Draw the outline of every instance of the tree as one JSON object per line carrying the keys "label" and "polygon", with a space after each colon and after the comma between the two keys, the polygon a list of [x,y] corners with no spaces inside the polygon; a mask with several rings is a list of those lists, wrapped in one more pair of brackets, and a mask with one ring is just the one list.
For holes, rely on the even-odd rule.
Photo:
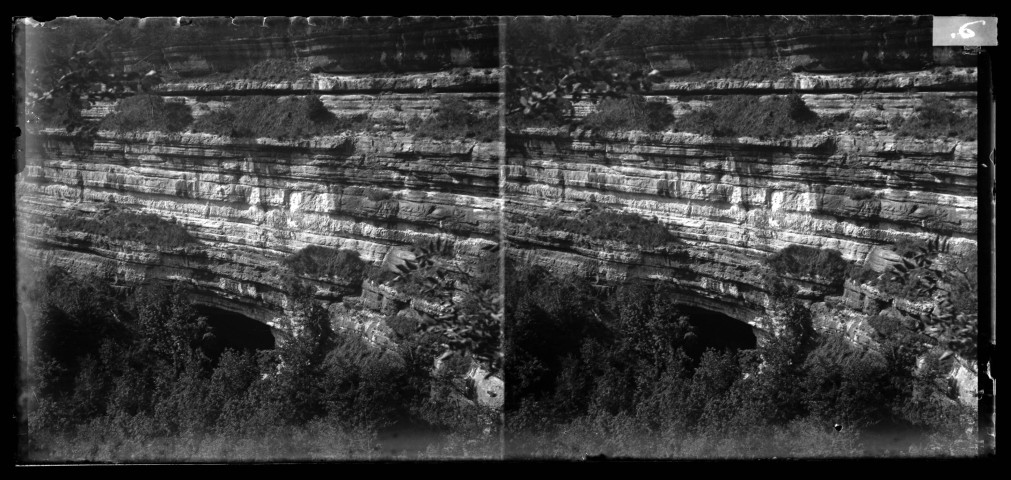
{"label": "tree", "polygon": [[60,127],[73,134],[75,148],[82,149],[90,147],[100,125],[84,117],[82,113],[100,101],[117,99],[131,94],[145,92],[162,81],[156,70],[143,71],[125,71],[114,62],[111,53],[113,48],[124,45],[122,35],[127,27],[96,19],[70,19],[64,18],[41,25],[27,27],[28,49],[26,61],[27,86],[25,96],[28,123]]}
{"label": "tree", "polygon": [[955,354],[970,360],[975,358],[978,332],[978,281],[977,252],[975,248],[959,254],[949,254],[938,239],[934,237],[931,241],[898,245],[901,261],[890,268],[879,282],[879,287],[892,295],[913,298],[936,300],[936,307],[933,311],[923,314],[913,322],[912,330],[930,337],[946,349],[945,358]]}
{"label": "tree", "polygon": [[[502,297],[496,281],[483,281],[454,265],[447,259],[451,246],[441,239],[413,247],[414,258],[394,267],[397,276],[392,282],[408,289],[418,288],[421,294],[432,300],[435,308],[414,307],[421,321],[419,327],[422,331],[440,336],[447,352],[473,358],[482,364],[490,374],[497,374],[501,371],[503,358],[500,342],[502,325]],[[492,244],[481,248],[485,255],[498,257],[499,244]]]}
{"label": "tree", "polygon": [[587,100],[595,103],[606,98],[623,98],[631,94],[640,94],[649,90],[651,79],[657,78],[657,72],[646,75],[636,66],[604,56],[591,45],[606,29],[607,21],[595,21],[591,19],[555,19],[543,20],[523,18],[511,21],[507,32],[510,48],[504,68],[507,76],[506,108],[508,116],[520,113],[528,117],[542,117],[574,127],[575,103]]}

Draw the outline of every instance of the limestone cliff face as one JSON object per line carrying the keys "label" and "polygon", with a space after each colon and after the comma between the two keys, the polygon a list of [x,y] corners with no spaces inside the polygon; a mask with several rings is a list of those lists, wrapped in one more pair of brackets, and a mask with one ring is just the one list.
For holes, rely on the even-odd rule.
{"label": "limestone cliff face", "polygon": [[843,30],[839,29],[802,35],[763,36],[710,39],[670,45],[666,44],[616,48],[609,52],[609,57],[647,64],[654,69],[674,74],[708,71],[732,65],[751,58],[776,58],[793,70],[813,72],[840,72],[918,70],[932,65],[975,66],[975,58],[959,55],[954,49],[933,47],[931,23],[921,21],[914,25],[896,25],[885,28]]}
{"label": "limestone cliff face", "polygon": [[[414,22],[379,32],[364,29],[317,37],[238,39],[217,44],[171,46],[158,50],[172,70],[190,76],[233,68],[264,59],[308,59],[322,72],[355,72],[350,74],[316,73],[296,81],[194,79],[159,85],[154,91],[167,101],[188,106],[194,118],[224,109],[244,95],[302,96],[315,93],[335,117],[364,116],[358,127],[329,136],[282,140],[274,138],[234,138],[202,133],[99,131],[93,143],[83,144],[59,129],[33,131],[24,168],[16,180],[19,252],[82,273],[92,273],[114,282],[176,279],[187,283],[197,302],[238,312],[267,323],[284,314],[291,298],[290,274],[280,265],[283,257],[311,245],[353,250],[375,267],[417,241],[441,238],[451,243],[461,265],[471,264],[481,247],[499,241],[499,142],[463,138],[441,140],[415,135],[406,125],[411,118],[428,118],[443,98],[456,97],[483,115],[497,115],[497,24],[493,22]],[[197,241],[182,248],[165,248],[57,228],[47,220],[61,215],[88,216],[111,205],[160,217],[184,227]],[[351,299],[363,294],[363,282],[332,277],[300,279],[314,286],[317,298],[329,304],[337,321],[381,343],[387,334],[380,315]],[[97,105],[84,114],[96,120],[111,112],[113,103]],[[139,51],[119,53],[125,68]],[[384,295],[365,287],[366,296]]]}
{"label": "limestone cliff face", "polygon": [[[746,321],[761,313],[765,300],[759,264],[766,255],[792,244],[839,250],[847,260],[863,262],[874,246],[896,242],[903,238],[941,236],[955,252],[975,244],[976,219],[974,145],[952,140],[923,141],[882,134],[812,136],[766,141],[748,138],[721,140],[684,133],[651,134],[610,132],[583,138],[558,131],[528,129],[510,138],[507,192],[508,236],[521,247],[515,254],[551,268],[617,280],[640,277],[666,279],[683,287],[688,298]],[[563,215],[590,201],[618,206],[622,210],[658,220],[689,246],[687,259],[658,251],[645,251],[638,245],[573,238],[568,232],[541,231],[525,223],[547,210]]]}
{"label": "limestone cliff face", "polygon": [[[341,26],[320,27],[300,35],[271,35],[216,39],[212,41],[184,41],[169,45],[143,45],[115,52],[115,59],[128,69],[151,63],[164,65],[181,76],[190,77],[230,71],[270,59],[297,60],[315,71],[330,73],[355,73],[437,71],[457,67],[496,68],[498,60],[498,23],[495,17],[481,18],[410,18],[378,20],[382,25],[363,19],[347,19]],[[227,24],[210,31],[228,29]]]}
{"label": "limestone cliff face", "polygon": [[[754,324],[764,313],[768,300],[761,262],[770,254],[790,245],[836,249],[849,261],[863,264],[883,247],[904,239],[939,239],[951,253],[970,251],[976,245],[976,142],[951,138],[919,139],[899,136],[888,127],[888,119],[910,116],[928,95],[944,97],[964,113],[975,112],[975,68],[948,68],[882,74],[850,73],[817,74],[797,73],[781,79],[765,80],[726,79],[690,80],[669,79],[653,88],[646,100],[671,104],[675,117],[705,107],[724,94],[770,96],[797,92],[813,112],[825,117],[848,112],[857,122],[844,130],[826,130],[819,134],[777,139],[717,138],[681,132],[601,131],[531,128],[510,131],[507,141],[506,230],[512,257],[553,270],[611,282],[650,278],[672,282],[683,294],[683,302],[715,310]],[[676,236],[685,247],[649,249],[639,244],[597,240],[560,231],[545,231],[533,226],[542,215],[574,215],[589,201],[658,221]],[[800,291],[810,301],[822,301],[830,291],[807,280]],[[695,53],[657,48],[647,52],[665,52],[670,62]],[[828,52],[822,52],[819,63],[854,66]],[[732,51],[735,60],[762,53],[747,49]],[[577,104],[577,117],[594,112],[593,104]],[[905,67],[905,63],[885,63],[893,71]],[[902,53],[885,49],[884,60]],[[650,61],[662,61],[658,53]]]}

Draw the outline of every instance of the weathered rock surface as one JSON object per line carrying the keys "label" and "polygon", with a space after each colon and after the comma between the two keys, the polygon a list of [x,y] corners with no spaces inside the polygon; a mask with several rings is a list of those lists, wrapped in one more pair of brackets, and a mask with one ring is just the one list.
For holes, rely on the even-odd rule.
{"label": "weathered rock surface", "polygon": [[[16,180],[19,253],[113,282],[182,280],[198,303],[233,311],[268,324],[288,312],[293,274],[280,263],[288,255],[310,245],[353,250],[370,266],[377,267],[418,241],[441,239],[451,244],[461,266],[472,264],[481,247],[499,241],[499,143],[465,138],[439,140],[415,135],[407,125],[411,120],[429,118],[445,98],[459,98],[480,115],[498,116],[498,24],[495,18],[385,19],[382,28],[356,20],[302,34],[263,36],[196,42],[201,35],[226,36],[228,24],[194,32],[189,44],[156,41],[112,54],[119,67],[126,71],[152,68],[184,78],[150,89],[169,102],[188,106],[194,119],[225,108],[248,95],[291,96],[317,95],[334,116],[356,118],[355,127],[332,135],[300,139],[234,138],[198,133],[133,132],[101,130],[89,146],[60,130],[32,130],[24,168]],[[316,298],[327,304],[338,327],[355,330],[375,343],[385,343],[388,330],[378,312],[387,296],[406,300],[393,288],[351,278],[303,276],[297,280],[313,287]],[[182,226],[197,241],[182,248],[167,248],[56,228],[49,220],[58,216],[90,215],[109,204],[154,215]],[[282,60],[310,72],[298,79],[243,78],[234,73],[264,60]],[[82,113],[96,122],[115,110],[115,102],[100,103]]]}
{"label": "weathered rock surface", "polygon": [[[757,263],[768,254],[792,244],[839,250],[847,260],[863,262],[874,247],[907,238],[941,237],[953,251],[974,246],[976,227],[974,144],[951,140],[924,141],[885,135],[819,135],[780,140],[718,139],[680,133],[610,132],[581,136],[559,130],[529,129],[510,137],[507,191],[507,233],[511,241],[524,246],[511,253],[554,269],[619,280],[631,277],[665,278],[684,286],[687,296],[736,317],[747,319],[760,312],[765,301]],[[643,251],[638,245],[573,240],[567,232],[540,232],[524,222],[547,212],[572,212],[588,201],[612,205],[624,211],[658,220],[689,246],[689,261],[660,252]]]}
{"label": "weathered rock surface", "polygon": [[307,68],[328,73],[353,73],[434,71],[457,67],[496,68],[498,60],[498,23],[496,18],[461,18],[408,17],[389,21],[380,29],[365,19],[349,19],[339,28],[324,29],[301,35],[251,36],[247,38],[228,38],[218,41],[196,41],[162,46],[144,45],[114,53],[117,62],[127,69],[138,68],[151,64],[164,65],[181,76],[198,76],[218,72],[227,72],[269,59],[300,60]]}
{"label": "weathered rock surface", "polygon": [[932,29],[929,21],[921,21],[914,25],[902,25],[864,30],[822,32],[795,36],[765,36],[711,39],[671,45],[651,45],[640,48],[628,47],[612,49],[608,55],[613,58],[648,64],[651,68],[674,74],[708,71],[730,66],[751,58],[776,58],[795,71],[824,72],[840,72],[917,70],[935,65],[975,66],[975,59],[958,53],[956,49],[932,46]]}

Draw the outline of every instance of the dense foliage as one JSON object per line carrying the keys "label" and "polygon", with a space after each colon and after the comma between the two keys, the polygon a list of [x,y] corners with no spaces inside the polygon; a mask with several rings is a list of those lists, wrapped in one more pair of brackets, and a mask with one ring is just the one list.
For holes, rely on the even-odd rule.
{"label": "dense foliage", "polygon": [[[883,453],[886,449],[894,453],[964,454],[972,451],[974,439],[964,432],[976,423],[971,410],[959,404],[933,352],[924,366],[916,367],[917,352],[908,337],[882,338],[882,353],[863,349],[835,334],[814,335],[809,310],[789,297],[778,298],[769,313],[778,327],[757,349],[708,347],[691,317],[676,304],[676,295],[659,286],[627,285],[608,295],[581,278],[557,278],[538,268],[515,269],[511,264],[507,274],[506,354],[510,361],[506,374],[507,391],[506,408],[508,455],[584,456],[601,454],[639,456],[847,456]],[[885,433],[905,436],[904,443],[880,445]]]}
{"label": "dense foliage", "polygon": [[[447,353],[473,359],[491,374],[501,375],[504,357],[501,345],[502,315],[501,309],[502,301],[499,276],[499,245],[493,244],[483,246],[476,263],[465,269],[453,258],[453,245],[439,239],[432,241],[423,241],[411,247],[413,258],[395,266],[396,276],[389,280],[399,292],[427,301],[436,308],[411,306],[419,319],[418,329],[443,339],[442,346]],[[380,280],[381,276],[373,276],[373,281]]]}
{"label": "dense foliage", "polygon": [[479,112],[462,99],[450,96],[441,96],[439,102],[439,106],[434,110],[433,114],[423,120],[419,117],[412,118],[407,125],[408,130],[417,135],[443,140],[460,140],[472,138],[482,141],[493,141],[499,139],[499,118],[495,111],[489,114]]}
{"label": "dense foliage", "polygon": [[747,136],[761,138],[774,138],[816,132],[819,124],[817,115],[809,109],[799,95],[793,94],[785,96],[776,96],[762,97],[751,95],[734,95],[718,98],[708,107],[688,113],[677,119],[674,125],[675,130],[715,136]]}
{"label": "dense foliage", "polygon": [[940,96],[926,95],[923,99],[923,103],[915,108],[914,114],[905,118],[897,117],[891,121],[889,127],[901,136],[910,136],[921,139],[932,139],[950,137],[970,141],[975,140],[978,130],[977,115],[973,113],[966,114],[956,109],[952,102]]}
{"label": "dense foliage", "polygon": [[966,359],[975,359],[976,353],[978,326],[978,252],[974,249],[958,254],[947,254],[936,239],[929,241],[901,241],[895,248],[902,259],[881,275],[877,275],[868,282],[887,295],[919,302],[929,302],[936,305],[935,309],[915,319],[915,331],[931,338],[949,351],[957,354]]}
{"label": "dense foliage", "polygon": [[507,28],[507,43],[505,72],[507,76],[506,111],[511,127],[535,126],[539,123],[576,126],[574,103],[584,100],[596,103],[604,99],[619,99],[649,91],[651,81],[641,68],[626,62],[610,59],[592,45],[614,24],[613,19],[592,17],[584,18],[528,18],[510,19]]}
{"label": "dense foliage", "polygon": [[549,215],[528,219],[527,223],[545,231],[560,231],[602,240],[618,241],[648,249],[671,245],[678,237],[655,219],[650,220],[636,214],[618,211],[592,202],[587,207],[571,217],[559,215]]}
{"label": "dense foliage", "polygon": [[43,27],[26,27],[26,38],[33,55],[18,55],[18,62],[24,62],[27,83],[25,93],[29,124],[40,123],[44,126],[61,127],[80,136],[92,137],[95,127],[81,113],[97,103],[145,91],[162,80],[156,71],[136,71],[124,72],[113,67],[112,52],[117,46],[115,37],[103,22],[79,21],[68,19],[58,19]]}
{"label": "dense foliage", "polygon": [[291,139],[338,134],[345,131],[363,129],[367,128],[368,118],[366,114],[343,117],[336,116],[327,110],[318,96],[307,96],[277,97],[256,95],[243,97],[231,104],[224,110],[209,113],[200,117],[193,125],[194,131],[234,137]]}
{"label": "dense foliage", "polygon": [[[286,320],[288,337],[273,350],[220,350],[215,330],[195,312],[178,286],[139,286],[130,297],[119,296],[100,281],[72,277],[57,269],[49,269],[24,290],[34,324],[33,374],[29,379],[39,402],[28,413],[28,444],[21,445],[27,458],[59,460],[152,458],[156,460],[256,458],[350,458],[383,455],[376,435],[390,428],[415,428],[440,438],[450,434],[479,438],[490,417],[480,408],[460,399],[459,367],[431,368],[440,339],[408,330],[397,335],[397,347],[386,349],[369,345],[357,333],[332,330],[327,312],[304,295],[296,299],[294,316]],[[469,449],[478,454],[482,449],[471,442]],[[305,445],[308,451],[299,451],[292,446]],[[498,451],[484,449],[484,455]]]}
{"label": "dense foliage", "polygon": [[176,132],[185,130],[193,121],[189,107],[183,103],[165,102],[161,96],[148,94],[141,94],[124,98],[117,102],[114,112],[102,120],[100,128],[121,131],[149,131]]}
{"label": "dense foliage", "polygon": [[664,103],[647,101],[640,95],[631,95],[625,98],[615,99],[604,99],[598,104],[595,112],[587,116],[582,123],[588,128],[606,130],[635,130],[658,131],[665,129],[674,122],[674,117],[669,105]]}
{"label": "dense foliage", "polygon": [[53,217],[50,223],[61,231],[80,232],[107,237],[111,240],[140,242],[149,245],[166,248],[176,248],[197,242],[186,229],[174,220],[166,220],[154,214],[148,214],[113,207],[98,212],[90,216],[84,215],[64,215]]}

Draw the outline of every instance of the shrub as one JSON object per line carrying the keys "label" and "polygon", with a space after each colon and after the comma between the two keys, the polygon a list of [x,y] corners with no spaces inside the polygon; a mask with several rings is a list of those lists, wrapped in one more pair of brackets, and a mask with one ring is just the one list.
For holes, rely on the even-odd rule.
{"label": "shrub", "polygon": [[151,131],[174,132],[182,131],[193,122],[190,108],[183,104],[165,102],[163,98],[157,95],[141,94],[122,99],[117,103],[114,112],[102,120],[101,128],[122,131]]}
{"label": "shrub", "polygon": [[649,250],[677,241],[677,237],[655,219],[649,220],[635,214],[616,211],[608,208],[592,204],[573,218],[558,215],[544,216],[528,220],[527,223],[545,231],[562,231],[604,240],[620,241],[632,245],[639,245]]}
{"label": "shrub", "polygon": [[927,95],[923,99],[923,104],[915,108],[915,113],[907,118],[896,117],[891,122],[890,127],[898,136],[910,136],[921,139],[930,139],[942,137],[951,137],[971,141],[976,139],[978,127],[976,113],[964,114],[956,110],[952,102],[940,96]]}
{"label": "shrub", "polygon": [[362,129],[368,124],[368,115],[362,114],[346,117],[337,117],[328,111],[318,96],[292,97],[251,96],[241,98],[224,110],[207,114],[201,117],[195,122],[192,130],[226,136],[253,138],[263,137],[288,139],[337,134],[343,131]]}
{"label": "shrub", "polygon": [[300,250],[287,257],[281,262],[287,267],[297,274],[318,277],[331,277],[335,276],[349,280],[353,283],[360,283],[365,267],[365,262],[360,259],[358,253],[350,250],[336,249],[311,245]]}
{"label": "shrub", "polygon": [[584,125],[591,128],[607,130],[624,130],[639,129],[649,131],[657,131],[665,129],[675,120],[670,106],[664,103],[656,102],[649,102],[640,95],[632,95],[624,98],[606,98],[598,104],[597,111],[587,116],[584,120]]}
{"label": "shrub", "polygon": [[832,286],[841,286],[849,267],[849,263],[844,260],[839,251],[828,249],[821,249],[797,245],[791,245],[766,258],[766,265],[773,269],[776,273],[781,275],[786,274],[798,276],[814,276],[828,280]]}
{"label": "shrub", "polygon": [[181,226],[173,221],[166,220],[156,215],[140,213],[118,208],[113,208],[104,212],[98,213],[91,217],[66,215],[53,218],[51,225],[61,230],[68,231],[75,231],[104,236],[114,240],[120,240],[140,242],[145,244],[167,248],[174,248],[181,247],[197,241]]}
{"label": "shrub", "polygon": [[474,138],[480,141],[493,141],[499,138],[499,124],[497,115],[484,115],[478,112],[465,101],[456,97],[444,96],[440,98],[439,106],[432,115],[423,120],[415,116],[408,124],[408,130],[419,136],[424,136],[442,140],[452,140],[468,138]]}
{"label": "shrub", "polygon": [[809,109],[799,95],[792,94],[787,96],[760,97],[748,95],[732,95],[715,100],[709,108],[688,113],[675,121],[675,130],[715,136],[748,136],[760,138],[790,136],[816,132],[818,125],[818,116]]}

